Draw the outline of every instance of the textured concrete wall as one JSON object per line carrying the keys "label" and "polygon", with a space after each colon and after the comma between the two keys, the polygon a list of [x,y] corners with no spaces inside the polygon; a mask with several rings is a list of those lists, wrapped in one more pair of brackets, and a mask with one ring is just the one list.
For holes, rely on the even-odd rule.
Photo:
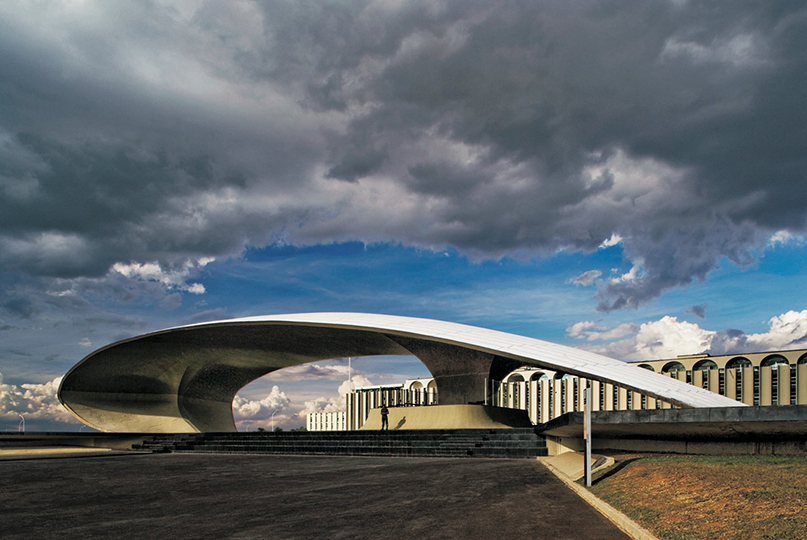
{"label": "textured concrete wall", "polygon": [[[607,450],[715,454],[766,454],[799,455],[807,454],[807,406],[772,407],[685,409],[674,409],[651,411],[616,411],[592,413],[592,445],[595,450]],[[579,451],[583,442],[583,413],[572,413],[536,427],[554,443],[549,447],[553,452]]]}

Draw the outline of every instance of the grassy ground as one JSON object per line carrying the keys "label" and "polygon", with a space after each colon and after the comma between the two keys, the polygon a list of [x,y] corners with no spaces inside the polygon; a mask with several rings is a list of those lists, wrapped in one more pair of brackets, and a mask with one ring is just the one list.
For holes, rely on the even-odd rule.
{"label": "grassy ground", "polygon": [[593,478],[592,492],[650,530],[661,539],[807,539],[807,457],[731,456],[645,456],[616,456],[616,464]]}

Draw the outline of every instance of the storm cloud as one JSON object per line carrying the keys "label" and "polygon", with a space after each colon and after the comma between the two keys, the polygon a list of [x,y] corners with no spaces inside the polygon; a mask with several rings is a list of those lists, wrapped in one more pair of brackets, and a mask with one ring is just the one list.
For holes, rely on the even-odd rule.
{"label": "storm cloud", "polygon": [[[807,155],[807,9],[802,2],[481,1],[375,2],[130,2],[122,5],[99,1],[4,3],[0,14],[0,265],[21,279],[72,280],[80,284],[99,279],[147,279],[192,292],[193,284],[176,283],[212,258],[240,255],[244,248],[281,242],[312,244],[336,241],[395,242],[435,249],[451,246],[473,258],[551,256],[560,250],[590,252],[617,236],[635,270],[622,277],[597,280],[600,311],[638,306],[667,290],[704,279],[722,258],[741,266],[753,264],[773,235],[802,234],[807,226]],[[30,315],[33,309],[6,290],[4,309]]]}

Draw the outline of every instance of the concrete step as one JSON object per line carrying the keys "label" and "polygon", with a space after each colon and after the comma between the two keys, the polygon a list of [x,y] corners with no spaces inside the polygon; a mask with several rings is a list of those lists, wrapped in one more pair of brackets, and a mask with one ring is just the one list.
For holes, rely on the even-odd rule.
{"label": "concrete step", "polygon": [[292,445],[327,446],[351,446],[374,445],[424,447],[439,446],[487,446],[518,447],[545,446],[545,441],[536,438],[530,441],[526,440],[510,441],[489,441],[473,440],[469,441],[459,440],[424,441],[388,440],[355,440],[351,439],[339,440],[306,440],[250,441],[234,439],[224,440],[194,440],[174,441],[170,443],[147,441],[142,444],[146,447],[151,446],[157,447],[168,444],[177,445],[185,444],[242,445],[283,446]]}
{"label": "concrete step", "polygon": [[385,448],[392,450],[427,451],[458,451],[487,449],[516,450],[537,450],[546,449],[545,445],[497,446],[438,445],[432,446],[390,445],[385,444],[333,445],[322,444],[318,445],[310,444],[259,445],[230,443],[231,444],[178,444],[174,448],[193,449],[215,448],[223,450],[228,449],[284,450],[289,449],[310,449],[316,451],[324,449],[338,451],[342,449]]}
{"label": "concrete step", "polygon": [[366,455],[529,458],[548,454],[544,440],[531,429],[513,430],[430,430],[387,432],[374,431],[251,433],[214,433],[157,435],[132,448],[155,452],[204,453],[305,454],[326,455]]}
{"label": "concrete step", "polygon": [[249,446],[243,447],[227,447],[205,446],[200,448],[187,449],[179,448],[172,451],[179,453],[251,454],[319,455],[372,455],[426,457],[469,457],[492,458],[531,458],[548,455],[546,449],[513,449],[491,448],[461,449],[452,450],[436,448],[398,448],[365,446],[357,447],[322,448],[315,449],[308,447],[263,449]]}

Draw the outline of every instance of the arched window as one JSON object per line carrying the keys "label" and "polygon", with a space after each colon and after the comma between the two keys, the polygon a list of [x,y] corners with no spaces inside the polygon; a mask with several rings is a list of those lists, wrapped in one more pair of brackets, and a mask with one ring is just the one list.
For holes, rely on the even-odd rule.
{"label": "arched window", "polygon": [[735,357],[728,361],[726,365],[726,369],[733,369],[743,367],[752,367],[752,363],[747,358],[743,357]]}
{"label": "arched window", "polygon": [[530,376],[530,380],[539,380],[539,381],[545,378],[548,378],[544,372],[540,371],[534,371]]}
{"label": "arched window", "polygon": [[638,364],[638,367],[644,369],[651,371],[655,371],[653,367],[651,365],[642,363],[644,364]]}
{"label": "arched window", "polygon": [[525,380],[522,374],[520,373],[511,373],[513,374],[509,375],[506,381],[510,383],[521,382]]}
{"label": "arched window", "polygon": [[693,367],[693,371],[704,370],[718,369],[717,365],[714,361],[710,360],[701,360],[696,363]]}
{"label": "arched window", "polygon": [[779,386],[780,384],[780,378],[779,369],[789,369],[789,361],[783,356],[774,354],[767,357],[760,362],[760,367],[766,367],[770,366],[772,371],[771,376],[771,404],[775,405],[779,405],[779,397],[781,393]]}
{"label": "arched window", "polygon": [[788,360],[784,357],[780,355],[771,355],[762,360],[760,364],[761,367],[772,366],[770,367],[781,365],[789,365]]}
{"label": "arched window", "polygon": [[438,404],[438,394],[436,382],[433,378],[427,385],[427,393],[429,394],[430,404]]}
{"label": "arched window", "polygon": [[664,373],[673,373],[679,371],[685,371],[686,369],[682,363],[676,361],[672,361],[664,365],[661,372]]}
{"label": "arched window", "polygon": [[410,385],[411,401],[411,405],[421,405],[423,400],[423,396],[424,388],[423,384],[419,381],[415,381]]}
{"label": "arched window", "polygon": [[797,364],[801,365],[802,364],[807,364],[807,354],[805,354],[798,359]]}

